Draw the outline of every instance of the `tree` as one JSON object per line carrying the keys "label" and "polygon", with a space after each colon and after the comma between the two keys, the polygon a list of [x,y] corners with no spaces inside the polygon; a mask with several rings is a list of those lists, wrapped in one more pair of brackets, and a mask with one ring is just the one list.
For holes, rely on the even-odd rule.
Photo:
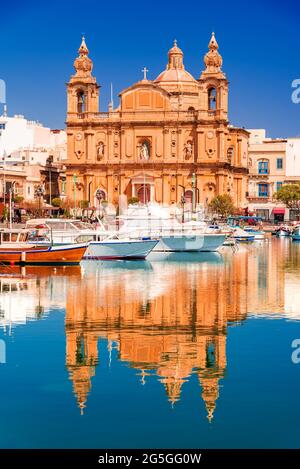
{"label": "tree", "polygon": [[274,194],[274,198],[279,201],[285,204],[288,208],[293,209],[296,211],[297,215],[297,219],[299,220],[300,212],[300,183],[295,183],[291,184],[285,184]]}
{"label": "tree", "polygon": [[61,207],[62,203],[62,200],[58,197],[54,198],[53,198],[51,202],[54,207]]}
{"label": "tree", "polygon": [[222,217],[226,217],[233,213],[235,209],[232,198],[227,194],[222,194],[224,195],[219,195],[213,198],[211,202],[209,204],[210,209],[215,213],[222,216]]}
{"label": "tree", "polygon": [[22,196],[16,195],[14,198],[14,202],[18,204],[22,203],[24,201],[24,197]]}
{"label": "tree", "polygon": [[83,200],[79,201],[79,207],[82,209],[87,209],[89,206],[89,201],[87,200]]}
{"label": "tree", "polygon": [[139,198],[135,197],[130,197],[128,200],[128,204],[131,205],[138,204],[139,202]]}

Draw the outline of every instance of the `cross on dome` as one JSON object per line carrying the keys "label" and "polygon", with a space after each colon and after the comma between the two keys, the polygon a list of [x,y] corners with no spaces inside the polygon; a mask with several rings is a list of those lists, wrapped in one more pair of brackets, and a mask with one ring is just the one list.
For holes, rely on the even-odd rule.
{"label": "cross on dome", "polygon": [[147,72],[149,72],[149,71],[145,66],[142,70],[142,72],[144,75],[143,80],[146,81],[147,81]]}

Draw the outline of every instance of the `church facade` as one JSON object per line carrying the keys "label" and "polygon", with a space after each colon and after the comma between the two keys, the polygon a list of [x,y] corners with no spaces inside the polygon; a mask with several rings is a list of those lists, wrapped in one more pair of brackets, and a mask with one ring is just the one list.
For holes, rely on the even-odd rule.
{"label": "church facade", "polygon": [[169,50],[167,67],[155,80],[148,80],[144,69],[144,78],[121,92],[119,106],[114,109],[111,103],[107,112],[99,112],[99,86],[92,72],[93,65],[84,38],[79,49],[79,57],[74,61],[75,72],[67,85],[67,116],[68,158],[66,166],[66,192],[69,199],[88,201],[90,206],[102,200],[117,204],[121,195],[126,196],[129,201],[134,197],[142,203],[152,201],[169,204],[185,201],[206,206],[215,195],[230,194],[236,206],[245,207],[248,181],[248,132],[244,129],[231,126],[228,120],[228,81],[222,70],[222,58],[218,50],[218,45],[213,32],[209,45],[209,50],[204,58],[205,69],[197,80],[184,68],[182,51],[174,40],[174,46]]}

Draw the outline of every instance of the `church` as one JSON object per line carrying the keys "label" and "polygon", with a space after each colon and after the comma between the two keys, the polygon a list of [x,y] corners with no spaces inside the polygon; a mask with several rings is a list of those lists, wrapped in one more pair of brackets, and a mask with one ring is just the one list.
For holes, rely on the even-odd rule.
{"label": "church", "polygon": [[137,199],[142,203],[154,201],[165,204],[190,202],[195,206],[199,203],[206,207],[214,196],[221,194],[229,194],[238,208],[245,206],[248,187],[248,142],[249,134],[245,129],[234,127],[228,122],[228,81],[222,69],[222,58],[213,32],[204,59],[204,69],[198,78],[194,78],[185,68],[182,51],[176,41],[168,53],[167,67],[153,80],[148,79],[145,67],[143,79],[121,92],[118,108],[110,103],[107,112],[99,112],[99,85],[92,73],[93,65],[84,37],[74,64],[75,71],[67,85],[67,121],[68,158],[66,166],[66,195],[77,204],[81,201],[97,207],[101,200],[117,205],[121,196],[126,196],[128,201]]}

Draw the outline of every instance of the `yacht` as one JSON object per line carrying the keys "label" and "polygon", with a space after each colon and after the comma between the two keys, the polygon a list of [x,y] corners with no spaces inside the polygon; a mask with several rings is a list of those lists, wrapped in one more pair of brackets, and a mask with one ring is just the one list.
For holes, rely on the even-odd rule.
{"label": "yacht", "polygon": [[39,230],[39,236],[33,235],[30,240],[34,243],[59,245],[83,243],[89,243],[84,255],[84,259],[105,260],[138,259],[145,259],[159,241],[156,239],[145,239],[141,237],[137,239],[133,239],[128,237],[119,237],[117,232],[109,232],[101,223],[96,227],[92,224],[83,222],[79,220],[65,219],[35,219],[27,222],[27,228],[32,228],[35,232],[37,227]]}
{"label": "yacht", "polygon": [[152,251],[156,252],[208,252],[215,251],[225,242],[226,233],[219,228],[211,227],[206,223],[201,221],[195,221],[181,222],[171,211],[169,207],[162,207],[158,205],[152,205],[148,206],[133,206],[128,208],[126,213],[118,217],[119,232],[119,236],[135,236],[153,239],[155,238],[160,240]]}

